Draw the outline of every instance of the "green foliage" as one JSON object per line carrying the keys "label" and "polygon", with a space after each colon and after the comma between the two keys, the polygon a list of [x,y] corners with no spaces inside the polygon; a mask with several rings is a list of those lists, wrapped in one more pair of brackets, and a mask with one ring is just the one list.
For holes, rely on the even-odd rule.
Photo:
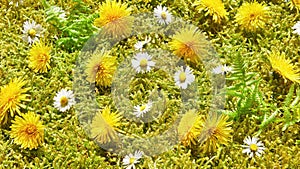
{"label": "green foliage", "polygon": [[97,29],[97,28],[93,26],[93,22],[97,15],[98,14],[92,14],[89,8],[80,0],[74,0],[75,5],[71,8],[69,13],[65,19],[60,18],[61,12],[58,12],[58,6],[51,6],[46,2],[44,0],[44,5],[46,9],[46,21],[53,25],[59,32],[60,36],[56,42],[56,45],[61,48],[70,52],[81,49],[85,43]]}
{"label": "green foliage", "polygon": [[295,89],[295,84],[292,84],[292,85],[289,90],[288,94],[287,94],[282,106],[280,107],[275,107],[274,105],[275,109],[274,111],[269,117],[265,114],[262,122],[260,126],[260,129],[258,133],[261,133],[262,130],[266,128],[266,126],[273,122],[278,122],[278,123],[282,122],[284,124],[281,131],[285,131],[289,126],[293,125],[298,122],[300,122],[300,101],[299,103],[300,95],[300,90],[298,86],[296,92]]}
{"label": "green foliage", "polygon": [[[245,61],[240,52],[241,51],[236,51],[236,55],[234,59],[233,68],[233,69],[232,73],[230,77],[226,78],[226,80],[231,81],[233,81],[232,85],[226,88],[226,94],[230,97],[234,97],[231,99],[236,101],[232,104],[235,104],[235,109],[230,113],[228,113],[232,118],[236,120],[240,118],[242,114],[243,115],[256,112],[259,106],[263,104],[263,100],[261,99],[262,95],[259,90],[258,85],[259,87],[260,78],[258,78],[258,73],[254,72],[248,71],[248,62]],[[258,107],[255,108],[254,106],[258,106]]]}

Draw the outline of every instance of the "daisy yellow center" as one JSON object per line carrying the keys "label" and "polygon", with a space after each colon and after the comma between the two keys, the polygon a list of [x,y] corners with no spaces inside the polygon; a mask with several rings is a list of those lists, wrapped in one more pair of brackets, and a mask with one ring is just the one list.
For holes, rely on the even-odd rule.
{"label": "daisy yellow center", "polygon": [[68,98],[66,96],[62,96],[64,97],[61,97],[60,102],[61,106],[63,107],[67,106],[68,102]]}
{"label": "daisy yellow center", "polygon": [[181,72],[179,75],[179,81],[181,82],[185,82],[186,78],[186,76],[185,72]]}
{"label": "daisy yellow center", "polygon": [[32,136],[36,135],[37,131],[37,129],[36,125],[30,124],[28,124],[25,129],[25,133],[30,136],[31,136],[34,135]]}
{"label": "daisy yellow center", "polygon": [[255,144],[250,144],[250,150],[256,152],[258,150],[258,146]]}
{"label": "daisy yellow center", "polygon": [[36,34],[36,30],[34,29],[30,29],[28,32],[28,34],[32,37],[34,37]]}
{"label": "daisy yellow center", "polygon": [[164,20],[166,20],[167,16],[166,12],[162,12],[161,14],[161,18]]}
{"label": "daisy yellow center", "polygon": [[146,109],[146,105],[142,105],[140,108],[140,111],[144,111]]}
{"label": "daisy yellow center", "polygon": [[144,67],[143,68],[147,66],[147,61],[148,63],[147,59],[144,58],[140,60],[140,67]]}
{"label": "daisy yellow center", "polygon": [[129,163],[132,164],[135,162],[135,158],[133,157],[132,156],[129,160]]}

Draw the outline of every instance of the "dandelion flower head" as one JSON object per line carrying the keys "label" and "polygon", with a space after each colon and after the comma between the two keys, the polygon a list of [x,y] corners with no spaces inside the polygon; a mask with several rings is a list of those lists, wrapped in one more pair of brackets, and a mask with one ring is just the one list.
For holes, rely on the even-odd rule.
{"label": "dandelion flower head", "polygon": [[193,143],[195,146],[197,137],[200,135],[201,129],[202,118],[193,110],[191,110],[189,111],[183,115],[178,126],[178,133],[180,141],[182,142],[184,146],[191,146]]}
{"label": "dandelion flower head", "polygon": [[224,5],[221,0],[199,0],[195,2],[194,5],[198,7],[195,8],[199,11],[206,10],[206,15],[211,15],[213,17],[213,21],[219,23],[223,20],[221,19],[226,19],[228,14],[225,9]]}
{"label": "dandelion flower head", "polygon": [[257,1],[250,3],[246,2],[242,4],[242,5],[238,10],[237,14],[235,18],[236,22],[242,27],[240,28],[250,31],[255,31],[259,28],[264,28],[266,22],[268,18],[268,7],[263,4],[259,4]]}
{"label": "dandelion flower head", "polygon": [[26,108],[26,105],[21,102],[25,101],[29,101],[28,96],[29,98],[29,95],[25,93],[30,89],[28,88],[24,88],[27,82],[21,79],[17,78],[12,80],[8,83],[8,84],[1,87],[0,96],[0,120],[1,124],[6,124],[8,121],[9,117],[13,117],[17,111],[18,114],[20,114],[20,108]]}
{"label": "dandelion flower head", "polygon": [[10,135],[14,140],[15,143],[19,145],[23,148],[35,149],[44,142],[44,127],[39,119],[39,115],[36,114],[32,112],[29,112],[25,114],[21,114],[21,117],[17,116],[12,122],[11,128]]}
{"label": "dandelion flower head", "polygon": [[33,69],[34,72],[39,72],[44,73],[48,71],[51,67],[50,66],[50,62],[51,54],[50,56],[51,47],[50,47],[46,45],[42,42],[38,42],[33,45],[29,52],[29,67]]}
{"label": "dandelion flower head", "polygon": [[97,141],[102,144],[105,144],[114,140],[115,139],[117,139],[117,137],[116,133],[117,127],[121,125],[120,121],[122,117],[121,116],[121,115],[115,112],[112,113],[110,108],[109,107],[105,107],[102,111],[103,112],[100,111],[95,115],[92,121],[91,128],[91,137]]}
{"label": "dandelion flower head", "polygon": [[230,121],[228,121],[229,117],[225,115],[219,115],[216,113],[212,113],[207,116],[205,122],[201,124],[203,125],[201,126],[202,130],[201,133],[199,137],[199,141],[202,146],[204,150],[204,152],[215,152],[217,149],[221,144],[226,145],[227,145],[230,140],[232,136],[231,137],[232,128],[229,126],[233,123]]}
{"label": "dandelion flower head", "polygon": [[170,48],[174,51],[174,54],[182,58],[186,61],[190,61],[193,63],[198,63],[203,55],[206,55],[208,51],[207,52],[208,43],[205,36],[199,31],[197,29],[191,28],[185,28],[178,32],[173,36],[171,41],[169,43]]}
{"label": "dandelion flower head", "polygon": [[293,65],[291,60],[287,58],[286,57],[283,53],[273,51],[268,57],[269,60],[273,69],[281,75],[284,79],[288,79],[294,82],[300,83],[300,76],[299,69],[297,66]]}
{"label": "dandelion flower head", "polygon": [[117,68],[117,62],[116,57],[111,56],[110,57],[109,52],[107,52],[101,51],[103,52],[93,54],[91,58],[87,61],[86,69],[85,72],[87,76],[87,80],[92,83],[96,82],[97,85],[107,87],[111,85],[113,78],[113,76]]}
{"label": "dandelion flower head", "polygon": [[131,13],[131,9],[127,7],[127,3],[121,3],[121,1],[117,2],[116,0],[107,0],[101,4],[99,11],[99,15],[100,17],[95,19],[94,21],[94,25],[100,28],[103,27],[103,33],[114,38],[116,38],[129,35],[131,32],[132,27],[133,19],[130,15]]}

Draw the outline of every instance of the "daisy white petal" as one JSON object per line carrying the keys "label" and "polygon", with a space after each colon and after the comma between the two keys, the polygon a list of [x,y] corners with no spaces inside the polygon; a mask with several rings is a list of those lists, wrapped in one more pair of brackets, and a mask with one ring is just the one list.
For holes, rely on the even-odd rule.
{"label": "daisy white petal", "polygon": [[64,112],[68,110],[75,104],[75,100],[73,92],[69,90],[63,89],[59,92],[58,92],[54,98],[54,107],[61,111],[62,112]]}
{"label": "daisy white petal", "polygon": [[35,21],[29,22],[31,21],[25,21],[23,25],[23,29],[22,31],[23,35],[22,38],[23,40],[29,42],[27,43],[32,44],[36,41],[39,41],[39,39],[42,35],[41,34],[43,30],[42,26],[40,24],[36,24],[36,22]]}
{"label": "daisy white petal", "polygon": [[152,102],[148,102],[148,103],[142,105],[134,106],[134,112],[133,114],[137,117],[143,117],[144,114],[150,111],[150,110],[152,106]]}
{"label": "daisy white petal", "polygon": [[179,87],[183,89],[186,89],[188,85],[190,85],[193,81],[194,83],[195,77],[192,72],[192,70],[188,67],[187,66],[185,70],[184,70],[182,66],[179,71],[176,72],[174,76],[175,82],[175,84]]}
{"label": "daisy white petal", "polygon": [[154,16],[157,18],[159,23],[162,24],[167,24],[165,25],[169,24],[172,20],[172,15],[168,12],[167,8],[160,5],[158,6],[154,9]]}
{"label": "daisy white petal", "polygon": [[294,29],[293,33],[300,35],[300,21],[299,21],[291,28]]}
{"label": "daisy white petal", "polygon": [[126,168],[127,169],[135,169],[135,164],[139,163],[139,159],[141,159],[143,155],[143,152],[142,152],[138,150],[133,154],[130,154],[125,156],[123,160],[123,164]]}
{"label": "daisy white petal", "polygon": [[145,73],[150,71],[151,69],[155,64],[156,63],[152,61],[152,57],[147,53],[141,52],[139,54],[138,52],[132,60],[131,63],[132,63],[132,67],[139,73]]}
{"label": "daisy white petal", "polygon": [[247,145],[243,145],[241,146],[245,149],[243,149],[242,153],[246,153],[251,158],[255,156],[253,155],[260,156],[265,152],[264,151],[265,148],[262,142],[256,137],[251,138],[251,137],[248,136],[248,137],[244,139],[244,143]]}

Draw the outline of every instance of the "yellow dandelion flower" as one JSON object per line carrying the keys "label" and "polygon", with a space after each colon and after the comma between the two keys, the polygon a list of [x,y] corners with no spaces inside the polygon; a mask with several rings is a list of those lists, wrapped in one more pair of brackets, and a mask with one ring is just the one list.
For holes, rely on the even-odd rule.
{"label": "yellow dandelion flower", "polygon": [[180,57],[184,58],[185,61],[190,61],[193,63],[197,63],[200,61],[201,57],[202,56],[207,54],[208,41],[207,41],[205,36],[199,31],[197,29],[191,28],[186,28],[176,33],[172,38],[172,39],[169,43],[170,48],[174,51],[174,54]]}
{"label": "yellow dandelion flower", "polygon": [[213,113],[209,115],[208,115],[204,123],[202,123],[202,130],[198,140],[201,144],[204,150],[204,152],[215,152],[217,148],[218,148],[220,144],[227,145],[231,138],[231,134],[232,130],[230,126],[232,123],[232,121],[228,122],[227,121],[229,117],[222,114],[223,115],[218,115],[217,113]]}
{"label": "yellow dandelion flower", "polygon": [[242,27],[240,28],[251,31],[255,31],[259,28],[263,28],[268,18],[268,7],[263,4],[258,4],[260,3],[256,2],[251,3],[245,2],[238,10],[237,14],[235,18],[236,22]]}
{"label": "yellow dandelion flower", "polygon": [[98,27],[103,28],[102,30],[104,34],[111,37],[116,38],[129,35],[131,32],[133,21],[133,17],[130,16],[131,12],[130,8],[127,8],[127,4],[110,0],[106,0],[106,2],[103,2],[101,6],[100,5],[99,13],[100,17],[95,19],[94,21],[94,25]]}
{"label": "yellow dandelion flower", "polygon": [[43,143],[44,139],[44,127],[39,119],[40,117],[34,113],[33,112],[29,112],[25,114],[21,114],[21,117],[17,116],[13,122],[12,120],[10,135],[14,140],[15,143],[19,145],[23,148],[36,149],[39,145]]}
{"label": "yellow dandelion flower", "polygon": [[107,52],[101,51],[103,52],[93,54],[92,56],[88,61],[85,72],[87,75],[87,80],[92,83],[95,82],[96,82],[97,85],[106,87],[111,85],[113,77],[114,72],[115,73],[117,66],[117,62],[116,57],[113,57],[109,55],[109,52]]}
{"label": "yellow dandelion flower", "polygon": [[20,102],[24,101],[28,101],[30,100],[26,98],[30,95],[26,94],[25,93],[30,89],[28,88],[24,88],[25,84],[26,86],[26,81],[24,81],[20,79],[13,79],[10,83],[1,87],[0,96],[0,123],[2,124],[6,124],[8,120],[9,116],[13,117],[16,111],[19,115],[20,113],[20,108],[25,108],[26,106]]}
{"label": "yellow dandelion flower", "polygon": [[92,121],[91,128],[91,137],[100,143],[103,144],[113,141],[113,140],[117,139],[116,132],[118,126],[120,126],[121,115],[117,113],[111,113],[111,111],[109,107],[105,107],[102,111],[102,114],[100,110],[95,116]]}
{"label": "yellow dandelion flower", "polygon": [[220,23],[222,19],[227,19],[227,16],[228,14],[225,9],[224,5],[221,0],[200,0],[196,1],[195,1],[194,5],[197,6],[196,8],[199,12],[204,10],[207,11],[205,15],[211,15],[213,17],[213,21]]}
{"label": "yellow dandelion flower", "polygon": [[195,141],[198,136],[199,136],[201,130],[200,126],[201,127],[202,120],[201,118],[195,111],[191,110],[184,114],[178,126],[178,132],[179,138],[185,147],[186,146],[191,146],[193,143],[195,146],[196,142]]}
{"label": "yellow dandelion flower", "polygon": [[290,10],[291,9],[297,8],[295,9],[299,10],[300,8],[300,0],[293,0],[289,1]]}
{"label": "yellow dandelion flower", "polygon": [[50,47],[46,45],[42,42],[38,42],[37,44],[36,42],[30,50],[29,53],[29,58],[30,64],[29,62],[29,67],[33,69],[34,72],[40,72],[42,73],[47,72],[47,69],[50,69],[50,60],[51,56],[50,55],[51,47]]}
{"label": "yellow dandelion flower", "polygon": [[284,79],[288,79],[294,82],[300,83],[300,72],[298,67],[292,64],[290,59],[287,59],[285,55],[282,53],[281,55],[280,52],[272,52],[268,57],[269,60],[273,69],[281,75]]}

